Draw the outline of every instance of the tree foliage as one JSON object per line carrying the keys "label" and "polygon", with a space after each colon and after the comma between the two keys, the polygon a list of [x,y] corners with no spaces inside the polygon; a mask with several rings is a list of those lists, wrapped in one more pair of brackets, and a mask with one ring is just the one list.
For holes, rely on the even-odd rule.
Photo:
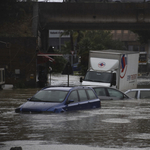
{"label": "tree foliage", "polygon": [[99,50],[112,49],[123,50],[124,45],[123,44],[122,42],[118,41],[114,41],[112,38],[112,36],[111,31],[99,30],[94,30],[80,31],[68,30],[64,32],[64,35],[71,35],[70,37],[70,41],[66,43],[66,44],[62,46],[62,51],[65,53],[70,53],[70,52],[72,49],[77,51],[77,55],[81,57],[81,61],[80,66],[83,76],[87,70],[88,66],[89,51],[92,50]]}
{"label": "tree foliage", "polygon": [[58,73],[62,72],[65,66],[65,64],[68,62],[62,57],[55,57],[54,60],[55,58],[55,62],[50,64],[51,68],[52,68],[52,72],[57,73]]}
{"label": "tree foliage", "polygon": [[100,50],[113,49],[122,50],[123,48],[123,43],[119,41],[115,41],[112,39],[112,35],[110,31],[98,30],[93,30],[91,31],[86,31],[84,32],[84,36],[80,41],[78,44],[79,49],[78,50],[78,55],[81,56],[81,61],[80,66],[82,69],[82,74],[85,74],[86,70],[87,72],[88,65],[89,51],[92,50]]}
{"label": "tree foliage", "polygon": [[69,35],[70,37],[70,41],[66,42],[62,47],[63,53],[66,53],[64,54],[69,53],[71,52],[69,51],[73,51],[78,49],[78,45],[79,41],[83,38],[84,31],[74,30],[65,30],[63,34],[61,35]]}
{"label": "tree foliage", "polygon": [[148,42],[150,38],[150,31],[148,30],[149,31],[145,30],[134,30],[133,32],[139,35],[139,41],[142,43],[148,43]]}
{"label": "tree foliage", "polygon": [[1,22],[0,27],[0,36],[3,37],[31,37],[32,35],[31,27],[32,25],[32,14],[33,10],[32,5],[33,5],[30,0],[26,0],[28,1],[24,3],[20,2],[16,2],[16,0],[3,0],[1,1],[0,10],[0,14],[1,12],[0,18]]}

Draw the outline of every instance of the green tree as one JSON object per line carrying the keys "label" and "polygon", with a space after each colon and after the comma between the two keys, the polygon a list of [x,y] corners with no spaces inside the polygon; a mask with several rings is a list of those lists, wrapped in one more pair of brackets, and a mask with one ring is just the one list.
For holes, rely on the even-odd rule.
{"label": "green tree", "polygon": [[78,42],[82,39],[83,35],[83,31],[75,30],[65,30],[63,34],[61,35],[69,35],[70,37],[70,41],[65,43],[62,47],[62,48],[63,53],[67,54],[65,53],[71,53],[69,52],[75,50],[75,46],[76,44],[76,49],[78,49],[77,45],[78,46],[76,43],[80,43]]}
{"label": "green tree", "polygon": [[133,30],[134,33],[138,34],[139,38],[140,39],[138,39],[140,43],[148,43],[148,42],[150,38],[150,31],[148,30]]}
{"label": "green tree", "polygon": [[81,57],[81,61],[80,65],[82,74],[84,75],[87,70],[88,66],[89,51],[92,50],[99,50],[112,49],[123,50],[124,45],[123,44],[122,42],[113,40],[112,37],[111,31],[99,30],[93,30],[81,31],[67,30],[61,35],[70,35],[70,41],[65,43],[62,47],[63,54],[64,53],[70,53],[71,50],[74,50],[75,45],[76,46],[77,54]]}
{"label": "green tree", "polygon": [[79,49],[78,50],[78,55],[81,56],[81,61],[80,65],[83,76],[87,70],[88,66],[89,51],[92,50],[99,50],[112,49],[123,50],[123,43],[119,41],[114,41],[112,38],[112,36],[111,31],[98,30],[95,30],[91,31],[85,31],[84,34],[83,38],[82,38],[78,44]]}
{"label": "green tree", "polygon": [[65,66],[65,64],[68,62],[62,57],[61,57],[57,56],[59,57],[54,57],[55,61],[56,62],[51,63],[50,65],[52,69],[53,74],[54,73],[58,73],[62,72]]}
{"label": "green tree", "polygon": [[26,0],[28,1],[24,2],[17,0],[1,0],[0,9],[1,14],[0,17],[1,22],[0,27],[0,36],[3,37],[29,37],[33,36],[32,33],[31,27],[32,25],[32,21],[33,13],[32,15],[33,7],[32,9],[33,4],[31,0]]}

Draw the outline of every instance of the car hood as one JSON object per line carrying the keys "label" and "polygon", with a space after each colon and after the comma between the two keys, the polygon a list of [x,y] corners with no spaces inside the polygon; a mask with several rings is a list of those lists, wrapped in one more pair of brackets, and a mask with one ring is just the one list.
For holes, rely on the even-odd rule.
{"label": "car hood", "polygon": [[29,101],[20,106],[20,111],[23,112],[42,112],[46,111],[51,108],[56,109],[54,108],[60,105],[60,103],[45,102],[35,102]]}

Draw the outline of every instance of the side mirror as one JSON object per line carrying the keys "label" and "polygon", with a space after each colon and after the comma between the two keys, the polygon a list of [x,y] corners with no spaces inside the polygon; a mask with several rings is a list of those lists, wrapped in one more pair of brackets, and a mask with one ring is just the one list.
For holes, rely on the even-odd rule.
{"label": "side mirror", "polygon": [[31,99],[32,98],[27,98],[27,101],[30,101]]}
{"label": "side mirror", "polygon": [[80,82],[84,81],[83,80],[82,76],[81,78],[80,76]]}
{"label": "side mirror", "polygon": [[112,83],[112,85],[116,85],[116,80],[113,80]]}
{"label": "side mirror", "polygon": [[116,85],[116,73],[113,73],[113,75],[111,85]]}
{"label": "side mirror", "polygon": [[67,104],[73,103],[75,101],[73,100],[69,100],[68,102],[67,100]]}
{"label": "side mirror", "polygon": [[126,99],[130,99],[130,97],[128,97],[128,96],[124,94],[123,98]]}

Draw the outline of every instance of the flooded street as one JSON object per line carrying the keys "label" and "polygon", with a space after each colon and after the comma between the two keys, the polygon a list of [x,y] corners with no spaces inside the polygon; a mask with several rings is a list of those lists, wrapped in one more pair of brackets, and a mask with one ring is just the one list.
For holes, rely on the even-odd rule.
{"label": "flooded street", "polygon": [[[113,101],[101,101],[102,108],[100,109],[91,110],[65,113],[59,114],[21,114],[15,113],[14,109],[26,101],[26,99],[30,97],[40,89],[36,88],[34,89],[5,89],[0,92],[0,150],[10,150],[11,147],[22,147],[23,150],[76,150],[74,149],[81,150],[150,150],[150,99],[140,100],[127,100],[121,101],[117,100]],[[66,81],[59,75],[59,81],[57,77],[52,77],[51,85],[65,84],[67,80],[67,77],[65,77]],[[78,84],[77,79],[79,77],[75,77],[71,76],[70,79],[71,84]]]}

